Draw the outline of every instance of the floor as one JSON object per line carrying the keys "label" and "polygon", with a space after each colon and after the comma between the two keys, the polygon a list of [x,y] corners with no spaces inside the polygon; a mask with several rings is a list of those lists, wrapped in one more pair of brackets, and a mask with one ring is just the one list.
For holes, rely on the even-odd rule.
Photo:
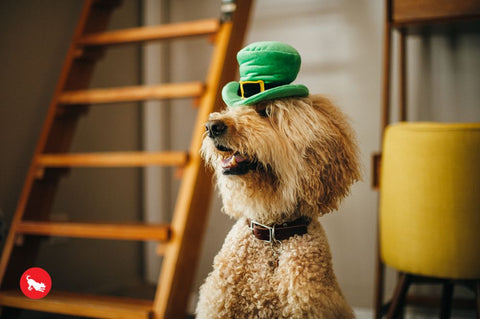
{"label": "floor", "polygon": [[[407,309],[404,319],[435,319],[439,318],[437,314],[431,310],[425,309],[420,309]],[[24,311],[19,319],[82,319],[78,317],[48,314],[34,312],[30,312]],[[475,319],[475,311],[462,311],[454,310],[451,319]],[[373,311],[368,309],[355,309],[355,314],[357,319],[373,319]],[[195,319],[194,315],[187,315],[185,319]]]}
{"label": "floor", "polygon": [[[155,292],[155,287],[147,284],[142,284],[140,285],[133,285],[130,287],[111,291],[111,295],[133,297],[143,299],[151,299]],[[437,309],[419,308],[407,307],[404,319],[434,319],[439,318]],[[78,317],[40,313],[39,312],[23,311],[18,319],[81,319]],[[453,309],[451,319],[474,319],[476,318],[474,309],[469,310],[461,309]],[[354,308],[356,319],[373,319],[373,310],[365,308]],[[185,319],[194,319],[194,315],[187,315]]]}
{"label": "floor", "polygon": [[[439,317],[438,312],[433,309],[425,308],[415,308],[407,307],[404,319],[438,319]],[[476,318],[474,310],[461,310],[455,309],[452,311],[452,315],[450,319],[474,319]],[[374,318],[373,310],[370,309],[358,308],[354,310],[356,319],[370,319]]]}

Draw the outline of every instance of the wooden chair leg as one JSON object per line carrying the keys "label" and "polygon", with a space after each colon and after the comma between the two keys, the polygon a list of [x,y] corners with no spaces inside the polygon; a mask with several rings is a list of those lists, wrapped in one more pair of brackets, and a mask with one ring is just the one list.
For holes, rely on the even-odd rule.
{"label": "wooden chair leg", "polygon": [[411,276],[404,273],[400,273],[399,279],[396,286],[391,305],[390,306],[386,318],[389,319],[396,319],[399,314],[401,310],[404,306],[406,294],[407,294],[411,281]]}
{"label": "wooden chair leg", "polygon": [[477,313],[476,315],[477,319],[480,319],[480,280],[477,280],[476,283],[476,307]]}
{"label": "wooden chair leg", "polygon": [[375,290],[375,310],[374,319],[381,319],[383,316],[383,309],[384,289],[385,265],[383,264],[378,253],[376,260],[376,267]]}
{"label": "wooden chair leg", "polygon": [[449,319],[451,314],[451,307],[453,294],[454,290],[454,286],[453,282],[448,281],[450,282],[445,282],[443,285],[442,297],[441,302],[441,308],[440,319]]}

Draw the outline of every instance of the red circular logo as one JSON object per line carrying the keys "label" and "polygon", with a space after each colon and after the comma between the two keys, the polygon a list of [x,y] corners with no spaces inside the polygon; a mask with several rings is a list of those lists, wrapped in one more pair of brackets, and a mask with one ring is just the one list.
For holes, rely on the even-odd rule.
{"label": "red circular logo", "polygon": [[20,280],[20,287],[22,291],[25,296],[31,299],[40,299],[46,296],[50,291],[52,284],[50,275],[43,269],[38,267],[30,268],[24,272]]}

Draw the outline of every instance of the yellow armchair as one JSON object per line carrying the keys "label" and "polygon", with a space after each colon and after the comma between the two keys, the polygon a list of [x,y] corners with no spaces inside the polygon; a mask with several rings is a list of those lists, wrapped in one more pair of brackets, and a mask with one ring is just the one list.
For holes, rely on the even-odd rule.
{"label": "yellow armchair", "polygon": [[[449,291],[444,292],[444,303],[446,303],[445,296],[452,297],[454,280],[471,280],[477,295],[477,308],[480,308],[480,123],[469,124],[419,123],[410,122],[393,125],[387,128],[384,139],[380,184],[379,228],[380,252],[383,263],[399,271],[401,275],[387,316],[395,317],[402,305],[410,283],[417,276],[438,278],[449,285]],[[448,317],[450,310],[449,306],[443,305],[443,317]]]}

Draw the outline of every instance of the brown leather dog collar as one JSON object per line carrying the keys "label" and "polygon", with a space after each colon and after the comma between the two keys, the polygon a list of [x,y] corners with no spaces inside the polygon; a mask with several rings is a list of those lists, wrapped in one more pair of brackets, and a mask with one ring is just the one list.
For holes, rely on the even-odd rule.
{"label": "brown leather dog collar", "polygon": [[295,235],[302,235],[307,233],[307,228],[310,222],[310,220],[304,217],[301,217],[291,222],[269,226],[261,224],[253,220],[247,219],[247,223],[252,231],[252,233],[257,239],[262,240],[269,242],[281,241],[289,238]]}

